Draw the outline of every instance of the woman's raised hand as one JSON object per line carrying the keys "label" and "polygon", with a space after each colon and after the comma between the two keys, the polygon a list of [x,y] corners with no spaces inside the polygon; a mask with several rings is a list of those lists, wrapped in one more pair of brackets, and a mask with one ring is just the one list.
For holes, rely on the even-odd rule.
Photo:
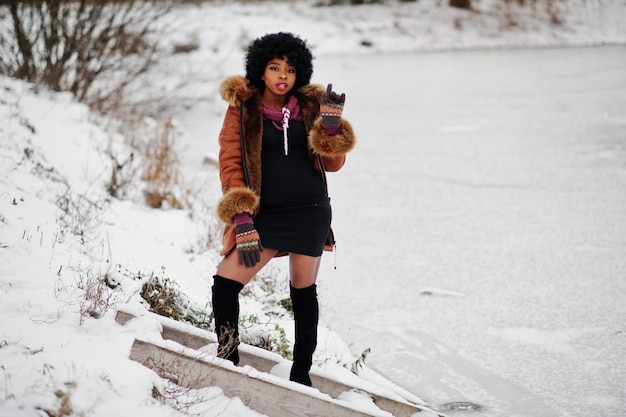
{"label": "woman's raised hand", "polygon": [[322,119],[322,126],[330,128],[335,128],[339,126],[342,113],[345,101],[345,92],[340,95],[332,90],[332,84],[328,84],[326,92],[323,93],[320,103],[320,112]]}

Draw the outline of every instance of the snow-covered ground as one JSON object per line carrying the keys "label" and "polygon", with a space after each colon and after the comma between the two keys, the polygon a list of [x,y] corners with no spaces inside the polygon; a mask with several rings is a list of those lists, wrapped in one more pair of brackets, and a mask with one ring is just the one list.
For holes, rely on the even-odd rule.
{"label": "snow-covered ground", "polygon": [[[105,416],[122,413],[137,416],[182,415],[152,397],[154,386],[164,392],[164,383],[150,371],[127,359],[133,337],[156,338],[157,325],[147,320],[121,327],[112,320],[116,306],[143,308],[138,292],[147,275],[169,278],[200,308],[208,308],[211,277],[219,260],[215,244],[206,246],[220,231],[212,211],[219,192],[215,167],[201,162],[218,151],[216,137],[226,105],[216,97],[217,82],[226,75],[242,73],[243,46],[266,32],[291,31],[308,40],[316,57],[313,82],[331,83],[348,94],[345,114],[356,128],[359,143],[344,170],[329,177],[339,252],[326,256],[319,280],[324,325],[316,360],[329,371],[351,362],[369,347],[366,376],[372,367],[434,407],[450,401],[474,401],[484,407],[480,413],[440,410],[455,415],[548,417],[620,415],[626,406],[623,383],[626,378],[626,308],[622,301],[626,280],[626,1],[581,0],[560,4],[563,23],[556,27],[540,12],[494,12],[496,1],[476,1],[478,13],[449,9],[439,0],[423,0],[391,6],[311,7],[309,2],[233,4],[225,2],[181,8],[171,15],[171,43],[198,42],[198,51],[170,56],[151,73],[152,90],[181,101],[174,118],[182,172],[191,190],[189,210],[153,210],[140,203],[141,183],[134,186],[126,200],[109,199],[105,189],[111,174],[111,154],[121,162],[128,157],[124,139],[67,94],[52,94],[4,77],[0,80],[0,417],[45,416],[70,399],[74,415]],[[189,411],[203,415],[254,416],[258,414],[210,389]],[[279,259],[263,275],[281,296],[288,290],[285,264]],[[266,301],[250,295],[242,299],[242,313],[266,319]],[[120,283],[120,289],[93,297],[103,276]],[[271,319],[291,335],[289,317]],[[99,320],[83,314],[93,310],[105,312]]]}

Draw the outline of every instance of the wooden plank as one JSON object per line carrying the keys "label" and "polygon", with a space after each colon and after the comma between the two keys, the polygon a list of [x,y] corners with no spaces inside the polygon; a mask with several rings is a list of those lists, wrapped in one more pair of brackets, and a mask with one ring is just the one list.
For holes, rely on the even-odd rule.
{"label": "wooden plank", "polygon": [[[161,336],[166,340],[172,340],[182,345],[196,350],[211,344],[217,343],[217,337],[214,333],[197,328],[188,324],[179,322],[169,318],[151,313],[147,312],[143,314],[158,321],[162,328]],[[273,367],[280,362],[267,357],[269,355],[260,355],[256,353],[260,348],[248,345],[241,345],[239,350],[240,356],[240,364],[243,366],[248,365],[262,372],[270,372]],[[137,316],[128,311],[118,310],[115,318],[117,322],[123,325]]]}
{"label": "wooden plank", "polygon": [[358,417],[369,416],[380,417],[389,415],[385,412],[375,413],[365,412],[341,403],[336,400],[320,397],[313,395],[313,388],[311,394],[274,383],[270,381],[257,378],[237,369],[231,369],[220,364],[218,360],[209,361],[139,340],[135,340],[131,349],[130,358],[157,372],[161,376],[167,378],[184,387],[195,389],[216,386],[220,387],[226,396],[239,398],[245,405],[254,410],[270,417],[282,417],[286,416],[301,417]]}
{"label": "wooden plank", "polygon": [[[397,400],[381,394],[376,393],[360,388],[355,389],[365,393],[371,397],[375,405],[382,410],[389,412],[395,417],[410,417],[423,411],[427,411],[434,412],[427,408],[411,403],[407,400]],[[356,388],[342,382],[316,374],[313,368],[310,375],[314,387],[319,387],[320,391],[324,392],[333,398],[337,398],[343,393]]]}
{"label": "wooden plank", "polygon": [[[143,313],[158,321],[162,327],[162,337],[167,340],[171,340],[193,349],[198,349],[212,343],[217,343],[217,338],[215,334],[153,313]],[[360,391],[367,393],[379,408],[392,414],[396,417],[410,417],[422,411],[434,412],[425,407],[406,400],[397,394],[398,398],[392,398],[388,395],[374,393],[369,390],[360,387],[356,387]],[[283,359],[276,355],[276,361],[265,350],[249,345],[241,344],[239,348],[240,360],[240,366],[250,366],[261,372],[268,373]],[[314,367],[310,373],[311,378],[314,387],[336,399],[343,393],[355,389],[355,387],[327,377],[316,372]],[[116,317],[117,323],[124,324],[136,316],[132,312],[118,310]]]}
{"label": "wooden plank", "polygon": [[[145,312],[143,315],[148,316],[160,323],[162,327],[162,337],[167,340],[172,340],[192,349],[198,349],[211,343],[217,343],[217,338],[215,334],[195,327],[188,324],[179,322],[167,317],[161,316],[154,313]],[[122,325],[135,318],[139,317],[139,315],[128,311],[117,310],[115,320]],[[185,331],[186,326],[189,330]]]}
{"label": "wooden plank", "polygon": [[129,321],[137,317],[131,313],[122,310],[118,310],[116,313],[115,320],[120,324],[124,325]]}
{"label": "wooden plank", "polygon": [[175,341],[184,346],[197,350],[209,344],[217,344],[217,339],[216,334],[205,331],[206,335],[203,336],[182,331],[177,327],[172,327],[162,323],[162,335],[163,339]]}

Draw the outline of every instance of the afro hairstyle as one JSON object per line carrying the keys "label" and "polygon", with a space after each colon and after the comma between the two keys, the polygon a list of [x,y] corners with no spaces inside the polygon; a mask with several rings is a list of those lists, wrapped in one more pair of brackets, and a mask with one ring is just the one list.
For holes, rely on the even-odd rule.
{"label": "afro hairstyle", "polygon": [[289,63],[296,68],[296,80],[292,91],[294,91],[305,85],[309,84],[313,71],[313,57],[304,40],[290,33],[280,32],[279,33],[267,34],[253,41],[249,47],[245,60],[246,77],[253,86],[257,88],[262,95],[266,86],[262,79],[267,63],[272,59],[277,58],[281,59],[286,56]]}

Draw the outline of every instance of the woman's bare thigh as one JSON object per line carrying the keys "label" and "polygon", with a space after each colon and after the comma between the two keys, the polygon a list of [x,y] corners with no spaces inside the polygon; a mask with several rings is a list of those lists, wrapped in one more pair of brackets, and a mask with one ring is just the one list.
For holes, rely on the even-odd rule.
{"label": "woman's bare thigh", "polygon": [[237,250],[234,250],[227,255],[222,261],[218,267],[217,274],[225,278],[239,282],[244,285],[248,284],[252,279],[276,254],[277,250],[265,248],[260,254],[261,256],[261,261],[252,267],[247,267],[239,263],[239,255]]}

